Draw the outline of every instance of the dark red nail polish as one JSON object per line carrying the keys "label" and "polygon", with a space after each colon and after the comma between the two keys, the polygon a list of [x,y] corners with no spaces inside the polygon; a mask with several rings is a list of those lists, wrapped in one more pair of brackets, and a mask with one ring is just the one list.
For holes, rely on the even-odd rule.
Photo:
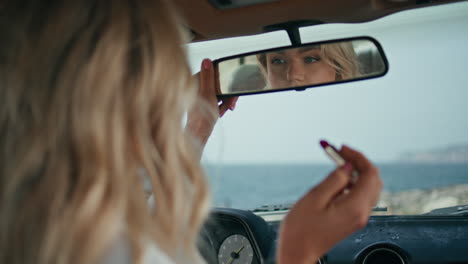
{"label": "dark red nail polish", "polygon": [[211,68],[211,61],[208,59],[204,59],[202,63],[202,67],[206,70],[207,70]]}
{"label": "dark red nail polish", "polygon": [[348,172],[351,173],[353,169],[353,166],[349,163],[345,163],[345,165],[343,165],[343,169]]}

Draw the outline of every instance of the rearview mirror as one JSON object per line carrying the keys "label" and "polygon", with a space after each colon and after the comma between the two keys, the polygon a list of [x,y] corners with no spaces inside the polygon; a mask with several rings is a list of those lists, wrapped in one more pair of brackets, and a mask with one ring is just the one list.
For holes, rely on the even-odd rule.
{"label": "rearview mirror", "polygon": [[304,90],[308,88],[339,83],[354,81],[384,76],[388,70],[388,63],[381,47],[377,41],[368,37],[355,38],[312,43],[290,47],[277,48],[233,56],[214,61],[217,79],[217,93],[219,97],[223,97],[292,90]]}

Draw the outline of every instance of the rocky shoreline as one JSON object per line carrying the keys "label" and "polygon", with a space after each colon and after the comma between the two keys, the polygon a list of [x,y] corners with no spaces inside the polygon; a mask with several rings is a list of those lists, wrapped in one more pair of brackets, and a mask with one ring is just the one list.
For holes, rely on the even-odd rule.
{"label": "rocky shoreline", "polygon": [[462,185],[457,185],[426,190],[416,189],[398,192],[383,192],[380,198],[381,198],[378,204],[379,207],[386,207],[389,209],[384,213],[375,213],[378,214],[392,215],[411,214],[420,214],[427,213],[434,209],[459,205],[468,204],[468,184],[460,184]]}

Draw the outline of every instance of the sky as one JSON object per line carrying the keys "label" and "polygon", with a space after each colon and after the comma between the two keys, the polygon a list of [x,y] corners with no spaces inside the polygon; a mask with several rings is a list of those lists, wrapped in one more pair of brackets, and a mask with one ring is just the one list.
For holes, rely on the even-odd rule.
{"label": "sky", "polygon": [[[369,23],[355,24],[336,24],[315,26],[301,29],[302,43],[358,36],[371,36],[381,43],[389,63],[389,72],[382,78],[314,88],[301,92],[292,91],[240,97],[235,109],[220,119],[204,151],[203,162],[219,164],[260,163],[325,163],[330,162],[319,147],[319,139],[326,139],[336,145],[347,144],[360,150],[375,162],[391,162],[397,160],[401,153],[412,151],[423,151],[453,145],[468,144],[468,69],[467,65],[468,59],[468,3],[465,2],[401,12]],[[276,32],[254,36],[226,39],[191,44],[187,45],[192,72],[198,72],[202,58],[216,59],[245,52],[282,46],[290,44],[286,32]]]}

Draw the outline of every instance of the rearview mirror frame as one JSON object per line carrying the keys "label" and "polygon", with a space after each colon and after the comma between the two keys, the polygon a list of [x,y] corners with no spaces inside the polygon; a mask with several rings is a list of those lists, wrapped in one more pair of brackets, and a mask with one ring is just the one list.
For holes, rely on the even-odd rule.
{"label": "rearview mirror frame", "polygon": [[[357,37],[345,38],[328,40],[324,41],[304,43],[296,45],[291,45],[268,49],[261,50],[224,57],[213,61],[215,72],[215,80],[217,95],[218,98],[226,98],[240,96],[288,91],[304,91],[308,89],[352,82],[373,79],[382,77],[386,75],[389,69],[389,64],[383,48],[377,40],[368,36],[359,36]],[[337,42],[354,41],[357,40],[366,40],[372,42],[375,46],[380,54],[383,63],[385,68],[381,73],[359,77],[351,79],[340,80],[332,82],[315,84],[296,87],[292,87],[277,89],[260,90],[256,91],[242,92],[226,94],[222,94],[220,84],[219,64],[225,61],[247,56],[251,56],[256,54],[263,53],[272,52],[284,49],[290,49],[313,45],[320,45],[329,44]]]}

